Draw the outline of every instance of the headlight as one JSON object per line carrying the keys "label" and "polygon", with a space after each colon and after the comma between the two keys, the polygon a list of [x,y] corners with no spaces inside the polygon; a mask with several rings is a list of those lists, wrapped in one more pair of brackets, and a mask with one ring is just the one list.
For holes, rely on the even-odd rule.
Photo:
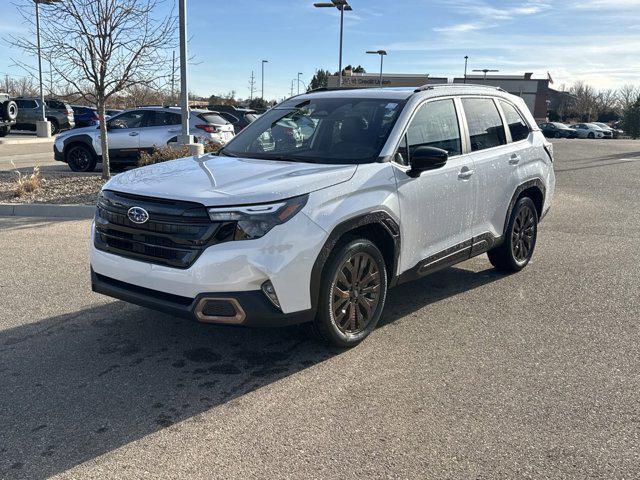
{"label": "headlight", "polygon": [[213,208],[208,209],[209,216],[212,221],[219,222],[235,222],[236,226],[234,236],[234,240],[242,240],[259,238],[263,236],[276,226],[286,222],[298,213],[306,204],[308,197],[309,196],[306,195],[275,203],[249,206]]}

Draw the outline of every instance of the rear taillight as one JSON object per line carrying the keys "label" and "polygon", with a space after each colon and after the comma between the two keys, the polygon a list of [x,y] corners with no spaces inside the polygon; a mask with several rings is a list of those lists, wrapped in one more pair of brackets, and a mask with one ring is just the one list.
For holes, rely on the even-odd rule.
{"label": "rear taillight", "polygon": [[208,133],[219,133],[221,130],[217,127],[213,125],[206,124],[202,124],[200,125],[196,125],[195,127],[204,131]]}

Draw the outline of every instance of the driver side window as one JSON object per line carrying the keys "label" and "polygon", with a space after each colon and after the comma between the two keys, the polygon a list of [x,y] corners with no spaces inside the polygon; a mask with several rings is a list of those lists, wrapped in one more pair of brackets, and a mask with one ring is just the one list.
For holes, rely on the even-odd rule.
{"label": "driver side window", "polygon": [[108,122],[108,127],[111,129],[123,129],[138,128],[142,126],[143,120],[145,115],[145,111],[132,111],[124,113],[113,119]]}
{"label": "driver side window", "polygon": [[446,150],[450,156],[460,155],[462,151],[460,130],[453,98],[428,102],[419,107],[407,130],[406,136],[404,136],[396,154],[396,162],[405,165],[409,165],[412,152],[419,147],[433,147]]}

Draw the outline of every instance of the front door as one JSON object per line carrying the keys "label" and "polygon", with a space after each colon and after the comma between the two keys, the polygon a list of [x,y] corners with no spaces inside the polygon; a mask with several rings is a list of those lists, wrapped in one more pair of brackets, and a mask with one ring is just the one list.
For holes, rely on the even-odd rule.
{"label": "front door", "polygon": [[147,113],[145,110],[133,110],[114,117],[107,122],[108,134],[108,145],[110,158],[127,159],[135,158],[139,155],[140,136],[141,130],[144,124]]}
{"label": "front door", "polygon": [[[420,270],[431,262],[436,262],[465,250],[468,254],[472,237],[471,223],[474,200],[474,163],[468,155],[463,155],[461,128],[454,98],[431,100],[419,107],[410,123],[394,162],[399,195],[403,246],[400,262],[400,271],[407,271],[416,267]],[[449,152],[449,158],[446,164],[439,168],[423,172],[414,179],[410,174],[411,151],[420,146],[438,147]]]}

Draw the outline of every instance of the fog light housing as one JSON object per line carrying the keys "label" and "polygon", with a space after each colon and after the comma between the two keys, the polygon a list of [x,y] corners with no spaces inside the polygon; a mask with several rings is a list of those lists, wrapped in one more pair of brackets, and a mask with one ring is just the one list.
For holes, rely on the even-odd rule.
{"label": "fog light housing", "polygon": [[265,295],[270,301],[274,306],[281,310],[281,306],[274,287],[271,281],[268,280],[262,284],[262,290]]}

